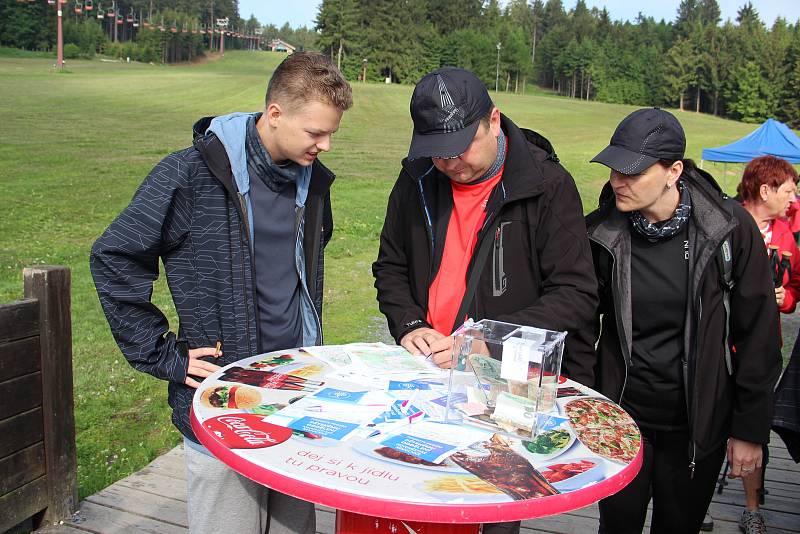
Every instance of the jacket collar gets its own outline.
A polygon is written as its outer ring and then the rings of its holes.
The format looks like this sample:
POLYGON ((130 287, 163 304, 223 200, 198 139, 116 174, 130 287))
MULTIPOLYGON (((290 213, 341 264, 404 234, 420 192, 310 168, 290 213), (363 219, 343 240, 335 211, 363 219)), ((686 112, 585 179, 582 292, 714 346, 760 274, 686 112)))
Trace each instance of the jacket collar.
MULTIPOLYGON (((228 157, 223 145, 214 133, 206 133, 213 117, 204 117, 193 124, 193 146, 203 157, 207 165, 213 174, 234 197, 238 193, 228 157)), ((334 174, 317 159, 312 165, 312 171, 309 195, 321 195, 329 190, 335 178, 334 174)))
MULTIPOLYGON (((543 191, 545 178, 541 165, 545 160, 559 161, 548 140, 539 134, 530 130, 521 129, 508 118, 501 114, 501 126, 508 138, 508 149, 502 181, 505 197, 502 202, 507 202, 535 196, 543 191)), ((436 179, 444 181, 449 181, 447 177, 434 168, 431 158, 424 158, 412 160, 404 158, 402 162, 402 167, 408 177, 416 182, 421 179, 436 179)))
MULTIPOLYGON (((682 177, 692 196, 692 210, 691 223, 697 228, 699 240, 714 248, 738 223, 733 214, 731 205, 725 203, 727 199, 711 175, 699 169, 694 169, 683 174, 682 177)), ((587 216, 587 227, 590 237, 612 250, 617 246, 623 233, 629 232, 629 223, 627 215, 616 210, 612 188, 606 182, 600 196, 599 208, 587 216)))

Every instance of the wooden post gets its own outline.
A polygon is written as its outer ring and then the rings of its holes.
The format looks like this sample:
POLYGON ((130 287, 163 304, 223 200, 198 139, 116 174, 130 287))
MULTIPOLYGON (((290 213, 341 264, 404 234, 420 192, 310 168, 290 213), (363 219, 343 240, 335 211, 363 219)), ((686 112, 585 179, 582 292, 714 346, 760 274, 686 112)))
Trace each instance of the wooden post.
POLYGON ((45 462, 47 471, 48 506, 43 520, 52 522, 70 517, 77 507, 77 467, 74 416, 72 358, 70 283, 70 271, 67 267, 43 266, 23 269, 24 297, 39 300, 39 310, 42 388, 42 409, 44 433, 45 462))

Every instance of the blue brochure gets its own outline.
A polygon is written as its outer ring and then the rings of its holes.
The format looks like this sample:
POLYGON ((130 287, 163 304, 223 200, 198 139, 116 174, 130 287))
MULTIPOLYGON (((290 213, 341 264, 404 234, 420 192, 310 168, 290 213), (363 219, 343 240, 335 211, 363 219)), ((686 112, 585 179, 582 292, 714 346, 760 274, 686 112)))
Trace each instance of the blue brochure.
POLYGON ((320 418, 314 417, 301 417, 290 422, 287 426, 292 429, 310 433, 336 440, 342 440, 359 428, 358 424, 320 418))
POLYGON ((315 397, 326 400, 340 402, 350 404, 356 404, 366 395, 367 391, 354 392, 332 388, 326 388, 312 395, 315 397))

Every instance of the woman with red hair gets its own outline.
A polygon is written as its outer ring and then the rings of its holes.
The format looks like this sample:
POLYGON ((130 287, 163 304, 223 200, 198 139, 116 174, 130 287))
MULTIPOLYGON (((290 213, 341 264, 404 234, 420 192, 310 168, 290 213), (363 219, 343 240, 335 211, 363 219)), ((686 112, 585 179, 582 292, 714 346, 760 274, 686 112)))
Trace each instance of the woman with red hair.
POLYGON ((786 272, 779 287, 776 287, 776 299, 781 313, 793 313, 800 298, 800 254, 790 227, 785 219, 789 206, 794 199, 798 180, 798 175, 794 168, 785 160, 772 156, 762 156, 752 160, 745 169, 742 180, 737 189, 745 208, 755 220, 764 238, 766 247, 771 246, 779 261, 785 251, 791 254, 791 272, 786 272))
MULTIPOLYGON (((792 254, 789 258, 790 269, 781 275, 777 270, 774 274, 776 302, 781 313, 793 313, 800 298, 800 254, 791 227, 785 218, 791 202, 795 200, 795 192, 797 188, 798 174, 786 160, 772 156, 762 156, 752 160, 746 167, 740 184, 737 189, 745 208, 754 219, 759 228, 770 253, 775 259, 772 265, 780 262, 784 253, 792 254)), ((763 516, 759 512, 759 496, 763 482, 763 468, 758 468, 753 472, 742 477, 746 498, 746 508, 739 522, 745 533, 757 533, 766 532, 763 516)))

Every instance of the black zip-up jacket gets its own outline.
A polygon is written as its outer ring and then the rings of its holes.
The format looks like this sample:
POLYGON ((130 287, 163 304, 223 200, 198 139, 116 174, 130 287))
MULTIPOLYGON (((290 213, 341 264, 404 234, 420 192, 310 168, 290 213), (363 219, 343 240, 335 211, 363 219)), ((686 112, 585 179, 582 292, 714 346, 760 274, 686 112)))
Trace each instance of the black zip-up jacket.
MULTIPOLYGON (((684 332, 683 382, 689 420, 688 425, 693 444, 688 453, 690 465, 718 448, 729 437, 756 443, 768 443, 773 401, 773 389, 781 366, 776 318, 778 313, 763 241, 753 219, 739 203, 724 196, 710 175, 698 169, 683 173, 682 180, 691 193, 692 211, 688 228, 690 245, 689 292, 684 332), (726 322, 724 278, 721 274, 720 246, 729 235, 732 249, 732 289, 730 293, 729 341, 734 347, 728 360, 725 341, 726 322)), ((616 402, 622 401, 633 346, 630 285, 630 218, 616 209, 613 193, 607 183, 601 195, 600 208, 586 218, 599 285, 600 303, 596 323, 578 335, 573 346, 578 352, 572 360, 582 366, 570 369, 572 376, 591 385, 616 402), (598 331, 601 336, 595 350, 598 331)), ((625 397, 626 403, 635 403, 635 399, 625 397)))
MULTIPOLYGON (((172 421, 183 435, 197 441, 191 429, 189 415, 194 389, 185 385, 189 348, 213 346, 220 339, 223 354, 215 363, 225 365, 258 353, 258 329, 254 271, 243 199, 236 188, 227 154, 222 144, 213 133, 205 134, 212 118, 204 118, 194 125, 194 146, 168 155, 148 175, 128 205, 95 243, 91 251, 90 266, 100 300, 113 334, 123 354, 134 368, 169 382, 169 403, 173 410, 172 421), (151 301, 152 286, 159 274, 159 259, 163 262, 168 283, 179 321, 177 334, 170 331, 166 317, 151 301)), ((323 250, 333 233, 329 190, 335 176, 320 163, 315 161, 305 209, 304 248, 307 286, 320 320, 323 294, 323 250)))
MULTIPOLYGON (((509 140, 503 175, 488 201, 486 219, 478 235, 477 251, 484 240, 494 240, 491 252, 483 268, 469 314, 475 321, 485 318, 561 331, 572 331, 585 327, 591 319, 597 304, 596 285, 579 195, 573 179, 559 163, 550 143, 535 132, 521 129, 503 115, 500 123, 509 140), (486 235, 496 219, 496 231, 486 235)), ((428 291, 441 262, 447 228, 453 205, 450 180, 434 168, 430 158, 404 162, 400 174, 390 195, 377 261, 372 265, 380 310, 386 315, 391 335, 398 341, 411 330, 427 326, 428 291)), ((476 265, 470 263, 467 279, 476 265)))

